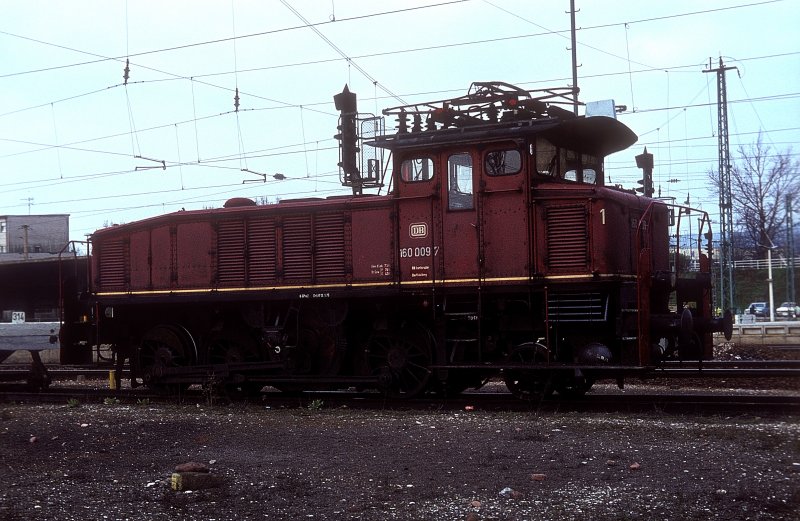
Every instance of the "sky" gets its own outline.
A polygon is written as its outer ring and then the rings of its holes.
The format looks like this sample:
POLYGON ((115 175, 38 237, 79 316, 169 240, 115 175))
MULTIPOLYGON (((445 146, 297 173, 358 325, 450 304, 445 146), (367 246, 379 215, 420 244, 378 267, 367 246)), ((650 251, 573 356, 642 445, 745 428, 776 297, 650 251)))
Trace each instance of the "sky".
MULTIPOLYGON (((500 0, 228 0, 127 0, 4 0, 0 36, 0 215, 70 214, 70 238, 80 241, 97 229, 174 211, 221 207, 231 196, 270 201, 349 193, 339 183, 334 96, 346 85, 359 96, 359 112, 379 114, 383 108, 465 95, 472 81, 503 81, 528 89, 571 86, 570 1, 500 0)), ((633 158, 645 148, 655 156, 654 182, 658 195, 705 210, 718 223, 718 200, 707 173, 718 168, 717 73, 720 57, 725 65, 731 157, 761 137, 772 152, 800 154, 800 3, 796 0, 674 0, 667 2, 576 0, 578 84, 581 102, 611 99, 628 109, 617 116, 639 136, 637 144, 606 159, 606 182, 633 189, 641 175, 633 158)))

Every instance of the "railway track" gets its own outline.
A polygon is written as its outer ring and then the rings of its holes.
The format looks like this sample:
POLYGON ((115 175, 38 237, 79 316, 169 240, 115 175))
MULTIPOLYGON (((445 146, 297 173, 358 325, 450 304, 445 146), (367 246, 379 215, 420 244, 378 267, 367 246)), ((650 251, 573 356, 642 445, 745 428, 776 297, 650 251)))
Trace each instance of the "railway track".
MULTIPOLYGON (((682 413, 735 413, 800 415, 800 396, 781 396, 739 392, 675 392, 666 384, 657 391, 640 391, 630 385, 624 393, 607 391, 598 386, 585 397, 578 399, 561 399, 557 397, 537 400, 520 400, 508 393, 502 383, 452 397, 428 396, 412 400, 391 400, 378 392, 310 392, 291 394, 276 392, 264 392, 246 398, 226 395, 223 391, 209 391, 196 386, 177 396, 164 396, 143 388, 130 389, 126 387, 128 372, 122 372, 123 389, 108 389, 111 382, 110 367, 47 365, 47 375, 52 385, 32 389, 26 382, 29 366, 11 366, 3 364, 0 368, 0 402, 67 404, 96 403, 121 404, 165 403, 219 405, 233 402, 271 407, 300 408, 322 405, 326 407, 440 409, 446 410, 471 409, 522 411, 653 412, 682 413)), ((676 382, 726 378, 741 378, 743 382, 752 381, 757 389, 759 379, 769 378, 770 382, 790 382, 800 374, 800 360, 749 360, 740 361, 669 362, 645 376, 662 381, 676 382)))
POLYGON ((55 388, 33 393, 22 386, 0 386, 0 403, 55 404, 78 406, 85 404, 124 405, 184 405, 223 406, 232 405, 275 408, 320 409, 327 408, 435 410, 452 411, 565 412, 701 414, 751 414, 761 416, 800 416, 800 395, 761 394, 705 392, 677 392, 665 389, 660 392, 607 393, 602 390, 577 399, 563 399, 556 397, 534 400, 521 400, 506 392, 469 392, 453 397, 432 396, 407 400, 391 399, 378 392, 308 392, 292 394, 268 391, 246 397, 236 397, 195 388, 174 397, 156 394, 144 389, 117 389, 83 387, 55 388))

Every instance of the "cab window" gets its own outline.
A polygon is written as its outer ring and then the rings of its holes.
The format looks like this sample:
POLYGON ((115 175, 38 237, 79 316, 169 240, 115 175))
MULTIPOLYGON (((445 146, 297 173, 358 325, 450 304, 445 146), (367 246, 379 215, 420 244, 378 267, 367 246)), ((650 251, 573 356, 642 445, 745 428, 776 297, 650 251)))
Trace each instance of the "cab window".
POLYGON ((588 154, 582 154, 563 148, 557 147, 545 139, 539 138, 536 143, 536 166, 538 174, 568 181, 597 185, 603 185, 601 165, 602 161, 601 157, 588 154))
POLYGON ((539 138, 536 143, 536 148, 535 152, 537 173, 555 178, 561 177, 562 167, 564 163, 564 152, 560 149, 545 139, 539 138))
POLYGON ((432 179, 434 175, 434 168, 432 158, 422 157, 424 158, 413 158, 404 160, 401 164, 401 179, 406 182, 423 182, 432 179))
POLYGON ((484 170, 488 176, 500 176, 511 175, 519 173, 521 169, 521 155, 519 151, 515 149, 501 150, 488 152, 485 157, 484 162, 484 170))
POLYGON ((471 209, 474 207, 473 196, 473 169, 471 156, 467 153, 460 153, 449 156, 448 161, 448 208, 452 210, 467 209, 471 209))
POLYGON ((600 170, 598 166, 600 163, 599 159, 595 156, 587 154, 578 154, 569 150, 566 155, 567 169, 564 176, 565 180, 574 181, 590 184, 602 184, 602 179, 599 174, 600 170))

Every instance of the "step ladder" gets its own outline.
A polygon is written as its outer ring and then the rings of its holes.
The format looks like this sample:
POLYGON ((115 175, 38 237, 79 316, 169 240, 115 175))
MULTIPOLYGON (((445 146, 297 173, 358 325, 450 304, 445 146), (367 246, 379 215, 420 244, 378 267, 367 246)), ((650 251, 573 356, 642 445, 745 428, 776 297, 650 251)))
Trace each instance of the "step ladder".
POLYGON ((465 353, 469 351, 477 354, 477 360, 481 362, 482 358, 480 339, 481 335, 481 309, 480 294, 475 295, 464 295, 446 296, 443 303, 443 313, 445 325, 445 334, 447 363, 456 363, 465 359, 465 353))

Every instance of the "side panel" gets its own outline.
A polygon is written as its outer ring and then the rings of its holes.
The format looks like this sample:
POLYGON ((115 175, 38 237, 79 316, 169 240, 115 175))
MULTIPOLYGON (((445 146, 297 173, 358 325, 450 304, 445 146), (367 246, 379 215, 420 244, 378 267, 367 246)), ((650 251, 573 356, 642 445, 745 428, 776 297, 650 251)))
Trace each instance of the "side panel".
POLYGON ((151 234, 152 264, 152 284, 154 289, 164 289, 173 287, 177 280, 173 278, 173 246, 171 238, 171 226, 165 225, 152 229, 151 234))
POLYGON ((393 221, 390 217, 389 207, 357 211, 353 211, 351 215, 352 239, 352 269, 354 282, 379 281, 391 281, 394 275, 393 270, 395 265, 394 260, 393 247, 395 243, 394 234, 395 227, 393 221))
POLYGON ((449 210, 444 207, 442 221, 442 246, 438 254, 443 255, 444 267, 444 278, 448 280, 465 280, 475 283, 478 276, 478 219, 476 210, 449 210))
POLYGON ((176 237, 177 243, 177 267, 178 283, 181 288, 207 288, 212 286, 212 275, 214 271, 212 263, 214 248, 214 237, 209 221, 202 222, 184 223, 178 225, 176 237))
POLYGON ((146 230, 132 233, 130 239, 130 289, 134 291, 147 290, 151 289, 151 272, 150 259, 151 255, 150 246, 150 234, 149 230, 146 230))

